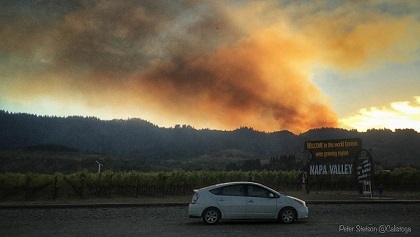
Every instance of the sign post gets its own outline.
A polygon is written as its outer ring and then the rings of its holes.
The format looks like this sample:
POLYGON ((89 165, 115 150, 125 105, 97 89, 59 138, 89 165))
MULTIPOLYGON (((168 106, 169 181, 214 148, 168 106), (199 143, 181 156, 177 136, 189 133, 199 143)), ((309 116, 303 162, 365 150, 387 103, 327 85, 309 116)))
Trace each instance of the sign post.
POLYGON ((306 194, 309 194, 310 190, 309 191, 310 186, 309 181, 309 165, 312 158, 312 155, 310 151, 307 150, 302 153, 301 154, 302 165, 302 169, 304 172, 302 179, 302 184, 305 188, 306 189, 302 191, 306 194), (305 181, 303 181, 304 178, 305 181), (303 183, 304 182, 306 183, 303 183))
POLYGON ((363 182, 363 195, 367 195, 371 197, 372 197, 372 189, 371 182, 370 180, 366 180, 364 181, 363 182))

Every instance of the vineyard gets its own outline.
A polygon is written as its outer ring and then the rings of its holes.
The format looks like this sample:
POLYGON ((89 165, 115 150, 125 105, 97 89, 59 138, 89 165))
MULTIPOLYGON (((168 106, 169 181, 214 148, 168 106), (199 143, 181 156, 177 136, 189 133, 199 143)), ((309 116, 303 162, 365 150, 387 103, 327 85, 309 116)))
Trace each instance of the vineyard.
MULTIPOLYGON (((59 173, 53 175, 29 173, 24 174, 18 173, 0 173, 0 200, 34 200, 38 199, 47 200, 78 198, 82 199, 96 197, 128 197, 151 196, 180 195, 191 194, 194 189, 222 182, 251 180, 261 183, 281 192, 286 191, 299 190, 301 173, 297 171, 254 171, 250 172, 240 171, 185 171, 181 170, 161 172, 113 172, 108 170, 99 174, 83 171, 66 175, 59 173)), ((377 184, 382 183, 386 190, 420 191, 420 172, 410 168, 397 168, 390 172, 381 172, 376 174, 374 182, 377 184)), ((356 190, 356 184, 353 176, 344 176, 324 175, 322 176, 312 176, 310 180, 311 191, 322 190, 356 190)))

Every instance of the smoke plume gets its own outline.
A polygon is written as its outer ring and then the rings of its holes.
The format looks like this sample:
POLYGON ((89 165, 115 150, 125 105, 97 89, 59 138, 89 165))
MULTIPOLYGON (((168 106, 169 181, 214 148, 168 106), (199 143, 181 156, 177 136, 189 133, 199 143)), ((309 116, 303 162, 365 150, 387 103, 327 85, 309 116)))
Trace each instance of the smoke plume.
POLYGON ((159 125, 189 124, 198 128, 234 129, 243 126, 265 131, 289 130, 298 134, 312 128, 337 126, 337 118, 329 98, 322 93, 311 77, 311 70, 317 67, 329 67, 347 70, 374 66, 386 61, 404 61, 413 49, 418 49, 419 24, 415 17, 384 12, 376 4, 322 4, 318 2, 311 4, 244 1, 240 3, 180 1, 73 1, 17 1, 3 4, 4 13, 0 18, 0 45, 2 84, 0 90, 5 98, 23 103, 47 98, 68 107, 76 101, 95 111, 109 111, 119 118, 119 113, 147 119, 159 125))

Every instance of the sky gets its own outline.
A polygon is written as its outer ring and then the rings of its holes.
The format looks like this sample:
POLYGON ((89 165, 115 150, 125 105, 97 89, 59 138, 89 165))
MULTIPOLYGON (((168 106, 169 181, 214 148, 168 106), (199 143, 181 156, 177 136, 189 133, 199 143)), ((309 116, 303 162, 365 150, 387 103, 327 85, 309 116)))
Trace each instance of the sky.
POLYGON ((92 116, 107 120, 116 119, 141 118, 162 127, 172 127, 178 124, 190 125, 198 129, 233 130, 244 126, 267 132, 287 130, 297 134, 316 128, 333 127, 365 131, 372 128, 393 130, 408 128, 420 131, 420 1, 286 1, 186 1, 147 0, 143 1, 125 0, 120 1, 100 0, 6 0, 0 2, 0 109, 11 112, 55 116, 92 116))

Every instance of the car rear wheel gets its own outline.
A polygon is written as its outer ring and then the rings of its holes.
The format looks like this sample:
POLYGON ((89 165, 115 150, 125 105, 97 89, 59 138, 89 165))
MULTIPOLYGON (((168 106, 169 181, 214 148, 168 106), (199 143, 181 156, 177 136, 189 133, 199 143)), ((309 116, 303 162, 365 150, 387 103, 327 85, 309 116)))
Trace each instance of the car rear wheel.
POLYGON ((284 207, 279 213, 279 221, 286 224, 289 224, 295 221, 297 216, 296 212, 293 208, 289 207, 284 207))
POLYGON ((204 223, 209 224, 217 224, 219 221, 221 217, 220 211, 218 209, 214 208, 208 208, 203 212, 203 216, 202 218, 204 223))

